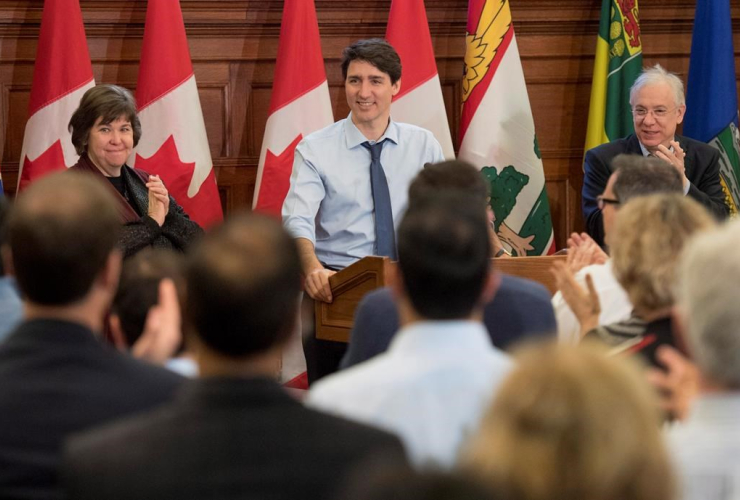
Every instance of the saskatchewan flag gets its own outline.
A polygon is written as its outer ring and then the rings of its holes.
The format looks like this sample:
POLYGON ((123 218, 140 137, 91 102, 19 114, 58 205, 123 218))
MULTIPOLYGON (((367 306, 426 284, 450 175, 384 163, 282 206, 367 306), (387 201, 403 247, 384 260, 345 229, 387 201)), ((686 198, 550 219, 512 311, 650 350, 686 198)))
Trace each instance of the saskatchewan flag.
POLYGON ((597 42, 585 149, 588 150, 599 145, 628 135, 634 131, 629 99, 629 89, 642 69, 642 49, 639 23, 638 0, 602 0, 601 14, 597 42))
POLYGON ((737 217, 740 201, 740 192, 738 180, 740 176, 740 135, 738 131, 738 102, 736 84, 730 5, 730 0, 703 0, 697 1, 688 79, 687 108, 683 130, 686 136, 708 143, 720 150, 720 178, 731 217, 737 217))

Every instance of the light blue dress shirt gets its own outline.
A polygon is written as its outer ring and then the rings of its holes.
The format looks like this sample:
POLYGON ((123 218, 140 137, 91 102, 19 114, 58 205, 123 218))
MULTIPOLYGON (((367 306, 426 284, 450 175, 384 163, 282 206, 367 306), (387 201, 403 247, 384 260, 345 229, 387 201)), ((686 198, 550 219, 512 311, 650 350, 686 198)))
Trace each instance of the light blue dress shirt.
MULTIPOLYGON (((296 148, 290 187, 282 211, 284 226, 294 238, 305 238, 314 243, 316 256, 325 265, 341 269, 366 256, 376 254, 375 239, 374 208, 370 180, 370 152, 361 145, 367 140, 352 122, 350 113, 348 118, 337 122, 304 138, 296 148)), ((394 223, 397 227, 406 209, 409 184, 425 164, 444 161, 442 148, 431 132, 416 126, 391 121, 384 134, 378 141, 386 140, 382 149, 381 162, 388 182, 394 223)))

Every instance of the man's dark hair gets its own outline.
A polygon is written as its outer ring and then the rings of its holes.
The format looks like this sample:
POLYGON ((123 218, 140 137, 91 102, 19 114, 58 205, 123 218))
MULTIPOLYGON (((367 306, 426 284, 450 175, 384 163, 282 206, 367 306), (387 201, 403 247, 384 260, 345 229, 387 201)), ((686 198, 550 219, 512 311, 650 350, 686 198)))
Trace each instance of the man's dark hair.
POLYGON ((622 205, 634 197, 658 193, 683 193, 683 183, 680 175, 675 168, 659 158, 648 158, 637 155, 620 154, 612 160, 612 168, 617 174, 613 188, 616 197, 622 205))
POLYGON ((301 268, 295 243, 278 222, 265 216, 249 213, 243 213, 229 218, 224 224, 212 230, 193 250, 187 260, 186 269, 187 294, 185 316, 197 337, 213 350, 230 357, 242 357, 265 351, 287 339, 293 330, 297 316, 301 268))
POLYGON ((81 99, 79 106, 72 116, 68 125, 71 135, 71 139, 77 153, 81 155, 86 151, 90 132, 96 121, 102 117, 102 123, 111 123, 119 118, 123 117, 131 123, 133 134, 133 146, 137 147, 142 131, 135 100, 131 92, 120 86, 109 84, 101 84, 87 90, 81 99))
POLYGON ((470 204, 480 202, 481 206, 485 206, 490 193, 490 187, 479 170, 466 162, 458 160, 452 160, 433 164, 428 164, 419 172, 410 185, 409 190, 409 205, 413 205, 416 200, 435 195, 440 192, 446 192, 452 190, 458 190, 468 196, 470 204))
POLYGON ((35 182, 18 196, 8 223, 8 234, 14 270, 18 285, 23 294, 33 303, 44 305, 65 306, 83 298, 90 290, 95 279, 103 269, 117 242, 121 224, 115 202, 108 188, 97 178, 88 174, 73 172, 59 172, 45 177, 35 182))
POLYGON ((399 227, 398 234, 399 269, 403 278, 403 285, 416 312, 426 318, 436 320, 456 319, 468 317, 478 302, 491 266, 491 254, 486 214, 477 203, 471 203, 469 197, 458 191, 438 193, 418 199, 410 206, 399 227))
MULTIPOLYGON (((7 198, 0 196, 0 250, 7 242, 7 222, 10 210, 10 203, 7 198)), ((5 272, 3 259, 0 253, 0 277, 4 276, 5 272)))
POLYGON ((344 49, 342 54, 341 65, 342 77, 346 81, 349 64, 354 60, 367 62, 374 66, 381 71, 389 75, 392 84, 398 82, 401 77, 402 69, 400 57, 394 48, 384 39, 375 38, 371 39, 359 40, 344 49))
POLYGON ((158 303, 160 282, 166 278, 173 280, 178 293, 179 303, 183 306, 185 286, 183 273, 184 257, 178 252, 161 248, 146 248, 124 262, 117 291, 111 307, 111 313, 118 316, 127 345, 132 346, 139 338, 143 332, 149 310, 158 303))

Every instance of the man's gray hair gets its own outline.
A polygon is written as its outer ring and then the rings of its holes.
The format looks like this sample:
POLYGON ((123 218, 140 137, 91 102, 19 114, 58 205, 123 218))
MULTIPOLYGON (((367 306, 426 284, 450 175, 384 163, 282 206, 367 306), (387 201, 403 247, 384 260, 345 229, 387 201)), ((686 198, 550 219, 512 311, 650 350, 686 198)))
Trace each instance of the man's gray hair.
POLYGON ((641 74, 637 78, 630 89, 630 105, 634 105, 635 96, 643 87, 653 85, 666 84, 673 90, 675 105, 680 106, 685 104, 685 98, 683 82, 678 76, 665 70, 659 63, 654 66, 649 68, 645 68, 641 74))
POLYGON ((737 301, 740 296, 740 260, 737 253, 740 248, 740 221, 734 221, 704 233, 694 239, 686 248, 680 262, 677 291, 678 304, 683 315, 689 349, 701 372, 713 382, 730 389, 740 389, 740 308, 737 301))
POLYGON ((676 168, 670 165, 665 161, 656 157, 648 158, 638 155, 620 154, 612 160, 612 168, 617 174, 614 184, 613 189, 615 195, 622 205, 634 197, 660 193, 683 193, 683 182, 676 168))

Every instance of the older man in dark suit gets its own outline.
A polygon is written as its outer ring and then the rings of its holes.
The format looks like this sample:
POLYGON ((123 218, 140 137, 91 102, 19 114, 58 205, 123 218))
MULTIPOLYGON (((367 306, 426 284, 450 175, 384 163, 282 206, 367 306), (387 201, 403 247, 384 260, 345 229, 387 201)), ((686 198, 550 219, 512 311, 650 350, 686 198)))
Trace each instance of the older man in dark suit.
POLYGON ((187 294, 185 315, 194 329, 188 340, 198 362, 202 379, 189 382, 172 403, 153 412, 71 439, 65 465, 70 497, 74 499, 255 499, 326 499, 345 471, 372 454, 387 454, 395 458, 404 456, 399 439, 380 431, 304 408, 275 382, 282 346, 296 326, 300 279, 300 263, 295 243, 274 219, 247 214, 233 218, 206 236, 190 257, 186 270, 187 294))
POLYGON ((603 193, 609 178, 613 171, 611 160, 621 153, 658 157, 675 167, 683 180, 684 192, 705 206, 718 218, 726 218, 728 211, 719 177, 719 152, 711 146, 689 138, 676 135, 676 128, 683 120, 686 107, 682 81, 676 76, 657 65, 646 70, 637 78, 630 91, 630 104, 632 108, 635 133, 627 137, 593 148, 586 153, 582 194, 583 213, 588 232, 599 245, 604 245, 604 232, 601 211, 598 207, 597 197, 603 193))
POLYGON ((51 499, 64 497, 57 486, 57 471, 62 441, 68 435, 119 417, 154 407, 169 398, 182 379, 171 372, 139 362, 99 342, 96 336, 101 330, 103 318, 115 292, 120 268, 121 254, 115 247, 120 224, 115 203, 107 188, 95 179, 73 173, 61 173, 39 180, 19 196, 8 223, 9 261, 26 302, 24 320, 0 347, 0 498, 51 499))

